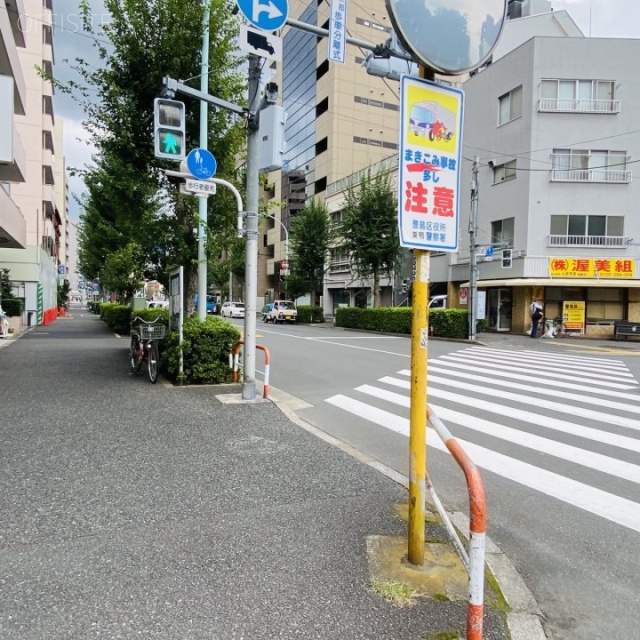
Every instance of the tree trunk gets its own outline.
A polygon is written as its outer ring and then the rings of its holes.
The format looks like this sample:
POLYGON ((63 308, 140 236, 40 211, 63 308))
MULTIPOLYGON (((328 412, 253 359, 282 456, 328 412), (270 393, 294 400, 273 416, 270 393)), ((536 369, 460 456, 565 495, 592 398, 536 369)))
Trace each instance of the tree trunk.
POLYGON ((373 276, 373 308, 381 306, 380 293, 380 279, 378 271, 374 271, 373 276))

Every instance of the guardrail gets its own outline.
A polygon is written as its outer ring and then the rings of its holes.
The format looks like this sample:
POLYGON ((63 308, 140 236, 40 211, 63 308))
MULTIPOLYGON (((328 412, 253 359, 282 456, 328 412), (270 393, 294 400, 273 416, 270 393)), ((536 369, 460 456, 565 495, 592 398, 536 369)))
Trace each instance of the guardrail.
POLYGON ((429 406, 426 414, 428 422, 442 440, 464 473, 469 493, 470 529, 469 550, 467 554, 449 518, 436 495, 430 482, 428 483, 434 502, 457 549, 461 556, 469 575, 469 594, 467 618, 466 640, 482 640, 483 630, 484 576, 486 523, 486 504, 484 487, 479 470, 444 424, 435 414, 429 406))
MULTIPOLYGON (((256 349, 262 350, 265 355, 264 377, 263 386, 263 398, 268 399, 269 383, 270 359, 270 353, 268 348, 264 346, 256 344, 256 349)), ((239 341, 230 353, 229 355, 230 361, 230 366, 233 372, 233 382, 238 382, 239 355, 242 345, 244 345, 244 341, 239 341)))

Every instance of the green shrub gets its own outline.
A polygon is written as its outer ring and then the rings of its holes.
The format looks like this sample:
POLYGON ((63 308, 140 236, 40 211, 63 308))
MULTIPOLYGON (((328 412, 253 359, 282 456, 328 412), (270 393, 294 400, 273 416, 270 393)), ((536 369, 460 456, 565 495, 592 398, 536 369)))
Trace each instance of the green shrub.
MULTIPOLYGON (((183 328, 183 370, 182 383, 187 384, 217 384, 232 382, 232 372, 229 366, 229 353, 241 338, 241 332, 234 326, 218 317, 208 316, 203 322, 196 317, 185 318, 183 328)), ((177 332, 173 331, 167 335, 163 345, 163 354, 165 358, 165 374, 170 380, 177 382, 179 378, 180 353, 177 332)))
POLYGON ((342 307, 337 310, 336 317, 336 326, 365 330, 393 333, 407 334, 411 334, 411 309, 406 307, 381 307, 364 309, 353 307, 342 307))
MULTIPOLYGON (((385 332, 411 335, 412 309, 405 307, 383 307, 363 309, 352 307, 338 308, 336 315, 336 326, 364 330, 385 332)), ((429 312, 429 323, 432 334, 438 337, 457 338, 466 339, 468 335, 468 312, 463 309, 434 309, 429 312)), ((478 331, 485 330, 486 322, 477 324, 478 325, 478 331)))
POLYGON ((98 301, 88 301, 87 304, 87 310, 92 313, 99 314, 100 314, 100 308, 102 304, 102 302, 98 301))
POLYGON ((100 307, 100 316, 106 323, 113 332, 122 335, 128 334, 130 330, 131 314, 131 307, 127 305, 123 305, 116 303, 103 303, 100 307))
POLYGON ((440 337, 464 339, 468 338, 468 311, 464 309, 435 309, 430 311, 429 316, 429 322, 433 336, 440 337))
POLYGON ((311 324, 312 323, 323 323, 325 320, 322 308, 317 306, 304 306, 297 306, 297 318, 298 322, 311 324))
POLYGON ((24 298, 6 298, 2 300, 2 307, 7 316, 11 317, 15 317, 23 315, 25 303, 24 298))

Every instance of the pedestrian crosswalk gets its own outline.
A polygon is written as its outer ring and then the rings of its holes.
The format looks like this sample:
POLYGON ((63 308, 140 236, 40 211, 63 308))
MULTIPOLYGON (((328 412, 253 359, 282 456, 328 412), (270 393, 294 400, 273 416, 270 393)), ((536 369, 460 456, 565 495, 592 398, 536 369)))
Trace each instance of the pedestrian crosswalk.
MULTIPOLYGON (((634 530, 640 533, 640 386, 625 364, 619 360, 526 350, 512 351, 479 347, 470 347, 430 360, 428 367, 428 400, 431 407, 458 439, 476 464, 482 468, 634 530)), ((375 382, 356 387, 347 394, 339 394, 326 399, 329 403, 370 423, 409 436, 410 370, 402 369, 375 382)), ((429 446, 447 451, 434 432, 428 437, 429 446)))

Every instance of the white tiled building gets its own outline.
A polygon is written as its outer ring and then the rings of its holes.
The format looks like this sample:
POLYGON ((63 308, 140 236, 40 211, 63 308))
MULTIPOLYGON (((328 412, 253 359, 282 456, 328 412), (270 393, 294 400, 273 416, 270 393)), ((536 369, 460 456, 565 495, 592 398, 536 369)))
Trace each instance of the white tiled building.
MULTIPOLYGON (((12 69, 21 69, 19 76, 14 73, 14 140, 20 140, 14 146, 14 164, 18 167, 24 156, 19 179, 10 185, 11 200, 20 211, 25 227, 22 237, 16 237, 14 242, 0 245, 0 266, 10 268, 11 280, 21 283, 19 293, 25 297, 26 318, 29 323, 48 323, 57 316, 57 304, 58 264, 61 244, 65 243, 63 236, 63 218, 66 210, 64 193, 59 196, 60 202, 56 203, 55 184, 55 169, 56 153, 61 154, 63 149, 55 147, 53 96, 53 85, 36 71, 37 67, 52 75, 54 61, 52 15, 52 0, 13 0, 7 5, 8 0, 0 0, 4 5, 0 11, 0 25, 5 46, 14 44, 9 55, 12 69), (8 14, 11 30, 4 25, 8 14), (13 36, 13 44, 9 39, 9 34, 13 36)), ((2 94, 0 102, 6 103, 7 96, 2 94)), ((0 213, 0 228, 4 218, 0 213)))

